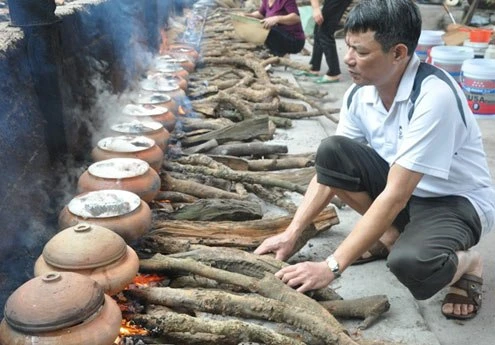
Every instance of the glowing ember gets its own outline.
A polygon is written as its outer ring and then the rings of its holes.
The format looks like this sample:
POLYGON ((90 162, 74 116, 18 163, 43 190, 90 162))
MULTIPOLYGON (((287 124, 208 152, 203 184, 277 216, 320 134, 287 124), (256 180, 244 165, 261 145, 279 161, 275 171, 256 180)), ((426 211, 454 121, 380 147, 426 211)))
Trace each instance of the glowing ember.
POLYGON ((142 336, 148 335, 148 331, 145 329, 138 326, 134 324, 130 321, 123 319, 121 324, 120 331, 120 335, 121 337, 137 335, 144 335, 142 336))
POLYGON ((178 114, 181 115, 186 115, 187 112, 185 110, 182 106, 179 106, 178 109, 178 114))
POLYGON ((166 277, 155 274, 139 274, 134 278, 133 283, 137 286, 147 286, 151 283, 155 283, 163 281, 166 277))

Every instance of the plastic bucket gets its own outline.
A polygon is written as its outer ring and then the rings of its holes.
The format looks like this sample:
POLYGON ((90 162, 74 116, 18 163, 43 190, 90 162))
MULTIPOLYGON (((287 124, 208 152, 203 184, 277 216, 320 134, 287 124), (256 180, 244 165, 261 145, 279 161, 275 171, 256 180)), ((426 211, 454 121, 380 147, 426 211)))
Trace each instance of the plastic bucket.
POLYGON ((431 63, 436 66, 443 69, 449 73, 455 80, 459 82, 460 80, 461 69, 462 65, 465 60, 474 58, 474 51, 471 47, 457 46, 436 46, 431 49, 431 63))
POLYGON ((437 46, 444 45, 444 42, 442 38, 444 31, 428 30, 422 30, 419 38, 417 47, 415 51, 421 61, 425 62, 427 59, 428 52, 432 47, 437 46))
POLYGON ((474 42, 469 40, 465 40, 463 44, 463 46, 472 48, 474 51, 474 58, 484 58, 484 55, 488 47, 488 42, 474 42))
POLYGON ((492 30, 490 29, 471 29, 469 35, 470 33, 470 41, 475 42, 480 42, 487 43, 491 40, 492 30))
POLYGON ((468 100, 469 106, 475 115, 486 116, 493 116, 495 119, 495 60, 489 59, 470 59, 463 62, 462 66, 461 81, 461 86, 468 100))

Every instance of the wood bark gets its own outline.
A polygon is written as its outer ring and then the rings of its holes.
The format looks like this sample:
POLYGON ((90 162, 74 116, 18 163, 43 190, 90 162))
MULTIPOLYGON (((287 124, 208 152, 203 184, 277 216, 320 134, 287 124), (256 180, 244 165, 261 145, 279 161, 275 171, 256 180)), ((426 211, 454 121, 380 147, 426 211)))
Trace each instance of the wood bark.
POLYGON ((249 120, 245 120, 239 123, 215 130, 199 135, 182 139, 181 142, 183 145, 190 146, 214 139, 220 144, 224 143, 231 140, 248 140, 256 138, 260 136, 269 134, 269 119, 266 117, 257 117, 249 120))
POLYGON ((264 327, 241 321, 233 320, 229 321, 199 320, 192 316, 166 311, 156 315, 148 314, 136 315, 134 318, 135 322, 148 329, 152 330, 156 333, 165 334, 172 332, 190 333, 195 334, 200 333, 207 334, 211 334, 227 338, 230 340, 235 339, 238 343, 245 341, 257 342, 269 345, 305 345, 301 342, 279 334, 264 327))
POLYGON ((204 289, 176 289, 164 287, 130 290, 127 295, 144 300, 149 304, 157 304, 166 306, 172 309, 177 308, 183 308, 217 314, 233 316, 251 319, 258 319, 288 324, 311 333, 315 337, 320 339, 326 344, 336 343, 335 330, 321 318, 303 308, 298 307, 270 298, 263 297, 257 294, 233 294, 228 292, 204 289))
MULTIPOLYGON (((247 172, 241 172, 229 170, 225 170, 211 169, 206 167, 200 166, 183 165, 173 162, 164 162, 164 166, 166 170, 175 171, 182 171, 205 174, 233 181, 254 184, 260 184, 266 186, 278 187, 303 194, 306 192, 306 188, 294 183, 280 179, 277 179, 261 175, 248 174, 247 172)), ((196 195, 192 192, 182 191, 192 195, 196 195)), ((167 190, 178 190, 171 188, 165 188, 167 190)), ((167 173, 163 175, 167 178, 167 173)), ((162 177, 162 185, 164 179, 162 177)))
POLYGON ((263 213, 259 204, 259 203, 246 200, 235 200, 213 199, 202 199, 188 205, 185 205, 179 209, 165 215, 163 213, 160 219, 197 221, 245 221, 263 218, 263 213))
POLYGON ((265 159, 251 160, 248 161, 249 170, 254 171, 258 171, 279 170, 300 168, 313 166, 315 162, 308 158, 302 157, 296 158, 265 159))
POLYGON ((364 319, 362 323, 357 327, 360 329, 366 329, 384 313, 390 309, 390 304, 386 295, 378 295, 374 296, 370 296, 357 299, 341 301, 342 300, 324 301, 320 302, 320 304, 337 317, 348 318, 357 318, 364 319))
MULTIPOLYGON (((284 231, 292 219, 292 216, 282 216, 277 218, 238 222, 231 222, 227 221, 217 222, 181 221, 166 220, 164 221, 154 221, 151 234, 163 236, 172 236, 191 240, 191 243, 199 243, 206 244, 208 239, 217 240, 225 245, 245 247, 246 248, 255 248, 266 238, 284 231)), ((331 226, 340 223, 334 207, 329 207, 319 214, 314 221, 315 231, 323 231, 330 228, 331 226)))
POLYGON ((187 194, 178 192, 170 191, 159 191, 156 197, 155 196, 155 200, 160 201, 167 201, 172 203, 175 202, 192 203, 198 200, 198 198, 187 194))
POLYGON ((189 181, 181 180, 171 177, 168 173, 164 172, 160 173, 161 183, 161 189, 167 191, 171 191, 184 193, 196 197, 205 199, 209 198, 230 199, 243 199, 238 194, 225 191, 218 188, 207 186, 193 181, 189 181))
POLYGON ((241 156, 263 156, 271 154, 280 153, 287 153, 288 149, 286 145, 267 144, 258 142, 248 142, 250 143, 234 144, 230 144, 220 145, 211 149, 206 152, 209 154, 218 155, 241 156))
POLYGON ((239 286, 253 293, 289 304, 291 308, 296 307, 306 310, 307 314, 312 316, 325 330, 324 335, 328 341, 327 344, 335 344, 344 345, 357 344, 348 335, 343 326, 325 309, 315 301, 308 297, 294 290, 272 275, 267 273, 262 279, 254 278, 240 274, 229 272, 204 265, 197 262, 191 259, 177 259, 159 254, 155 254, 151 259, 140 260, 140 269, 145 272, 150 270, 155 272, 180 271, 188 272, 199 275, 225 283, 239 286))

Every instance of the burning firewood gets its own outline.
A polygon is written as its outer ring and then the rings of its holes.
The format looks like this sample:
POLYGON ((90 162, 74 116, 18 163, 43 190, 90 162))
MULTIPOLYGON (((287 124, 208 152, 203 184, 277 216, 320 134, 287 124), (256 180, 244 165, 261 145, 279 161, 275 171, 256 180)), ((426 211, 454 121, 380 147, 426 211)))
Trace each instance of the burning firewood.
POLYGON ((135 316, 135 321, 145 327, 151 329, 156 333, 163 335, 180 332, 189 340, 192 335, 197 338, 201 337, 198 344, 234 344, 246 341, 250 341, 270 345, 305 345, 300 341, 284 336, 265 327, 246 322, 233 320, 227 321, 205 320, 200 320, 194 317, 184 314, 180 314, 167 310, 163 310, 159 313, 155 312, 149 312, 145 314, 135 316), (210 342, 213 338, 215 342, 210 342), (224 338, 226 342, 222 341, 224 338))
MULTIPOLYGON (((294 290, 275 277, 271 274, 267 273, 260 279, 226 271, 201 264, 191 259, 178 259, 167 256, 157 254, 149 259, 141 260, 140 264, 143 271, 151 270, 155 272, 188 272, 199 275, 225 283, 239 286, 253 293, 256 293, 268 299, 272 299, 284 303, 288 303, 289 308, 300 308, 301 312, 306 315, 303 319, 310 321, 308 325, 300 325, 298 320, 286 320, 289 324, 296 323, 298 327, 303 327, 306 329, 311 329, 317 332, 317 336, 325 339, 325 344, 357 344, 347 334, 343 326, 325 309, 317 302, 310 298, 294 290)), ((139 294, 139 292, 131 292, 131 294, 139 294)))

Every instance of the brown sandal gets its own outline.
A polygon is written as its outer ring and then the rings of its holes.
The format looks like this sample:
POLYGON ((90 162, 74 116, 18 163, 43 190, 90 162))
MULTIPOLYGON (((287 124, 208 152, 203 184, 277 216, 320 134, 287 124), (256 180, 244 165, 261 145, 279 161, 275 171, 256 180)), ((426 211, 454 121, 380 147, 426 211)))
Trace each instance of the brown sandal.
POLYGON ((453 319, 464 320, 470 319, 476 316, 478 311, 481 307, 482 303, 482 289, 483 279, 479 277, 472 275, 468 274, 464 274, 456 283, 451 286, 465 291, 467 292, 467 296, 460 295, 456 293, 448 293, 445 297, 442 303, 442 307, 446 304, 466 304, 474 306, 473 312, 469 314, 465 315, 461 315, 450 313, 444 313, 442 309, 442 314, 446 316, 448 320, 449 319, 453 319))
POLYGON ((358 265, 378 260, 385 259, 387 258, 389 254, 389 250, 388 249, 381 241, 377 241, 368 251, 371 255, 368 257, 361 257, 356 260, 352 265, 358 265))

